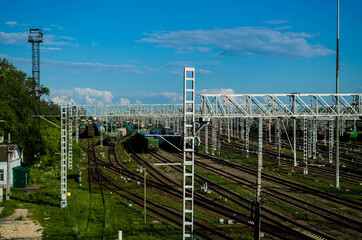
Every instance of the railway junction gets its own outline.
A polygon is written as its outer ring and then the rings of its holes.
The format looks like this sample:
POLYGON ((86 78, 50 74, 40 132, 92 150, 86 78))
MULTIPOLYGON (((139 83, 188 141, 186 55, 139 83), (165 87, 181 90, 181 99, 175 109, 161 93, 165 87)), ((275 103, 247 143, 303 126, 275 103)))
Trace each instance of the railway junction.
MULTIPOLYGON (((223 223, 227 217, 231 223, 237 222, 255 230, 254 236, 261 233, 284 239, 334 239, 332 236, 289 219, 267 206, 260 206, 266 194, 272 199, 280 201, 349 229, 360 235, 360 221, 336 212, 326 209, 295 196, 291 196, 290 191, 313 195, 314 201, 332 202, 356 210, 359 217, 362 210, 357 202, 316 189, 310 186, 291 181, 266 173, 262 173, 262 169, 271 168, 263 160, 273 161, 273 171, 287 171, 289 175, 300 173, 305 176, 323 176, 335 182, 330 187, 340 189, 340 181, 361 186, 361 170, 360 147, 348 145, 339 140, 354 133, 361 127, 362 107, 362 94, 201 94, 199 100, 195 94, 195 68, 184 68, 184 100, 183 104, 97 105, 74 105, 64 96, 61 105, 61 208, 67 207, 67 169, 73 169, 72 147, 73 137, 79 142, 79 127, 81 119, 90 119, 99 123, 126 122, 134 125, 134 131, 144 129, 148 126, 161 126, 172 129, 179 136, 183 137, 181 147, 177 147, 167 140, 171 136, 166 133, 156 132, 156 138, 165 140, 176 151, 157 153, 151 153, 153 165, 134 151, 137 146, 136 140, 128 139, 123 144, 124 149, 140 168, 145 168, 152 178, 147 184, 173 198, 182 198, 182 212, 173 212, 172 220, 176 226, 182 227, 183 239, 196 237, 216 239, 233 239, 232 236, 203 225, 194 215, 198 208, 224 216, 218 220, 223 223), (253 201, 195 172, 195 168, 200 168, 222 178, 226 178, 230 183, 246 187, 255 196, 253 201), (201 185, 204 192, 213 191, 236 208, 212 202, 194 188, 201 185), (256 157, 257 161, 248 166, 225 159, 225 151, 234 153, 247 159, 256 157), (183 181, 179 182, 160 171, 159 167, 181 173, 183 181), (201 138, 202 148, 195 150, 195 137, 201 138), (245 173, 247 178, 239 177, 239 170, 245 173), (280 224, 270 224, 280 220, 280 224), (213 165, 224 166, 218 168, 213 165), (243 211, 236 210, 243 207, 243 211)), ((95 164, 96 172, 89 172, 104 187, 115 192, 119 187, 97 169, 101 166, 114 173, 122 173, 124 178, 132 181, 141 182, 142 176, 132 173, 119 161, 114 147, 108 146, 109 163, 99 160, 95 146, 103 145, 101 136, 98 143, 94 143, 86 149, 89 164, 95 164)), ((146 200, 147 204, 162 209, 164 215, 156 211, 158 216, 162 216, 167 220, 170 213, 157 203, 146 200)))

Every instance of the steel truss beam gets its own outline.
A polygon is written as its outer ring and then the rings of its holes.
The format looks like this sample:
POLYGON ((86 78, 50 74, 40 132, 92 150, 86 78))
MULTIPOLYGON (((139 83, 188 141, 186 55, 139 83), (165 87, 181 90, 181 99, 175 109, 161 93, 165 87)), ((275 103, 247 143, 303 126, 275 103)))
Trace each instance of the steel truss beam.
POLYGON ((362 109, 361 102, 362 94, 226 94, 201 94, 202 116, 206 116, 224 118, 238 117, 243 118, 274 118, 278 117, 285 118, 311 118, 320 119, 336 117, 337 116, 347 118, 354 118, 362 116, 362 109))

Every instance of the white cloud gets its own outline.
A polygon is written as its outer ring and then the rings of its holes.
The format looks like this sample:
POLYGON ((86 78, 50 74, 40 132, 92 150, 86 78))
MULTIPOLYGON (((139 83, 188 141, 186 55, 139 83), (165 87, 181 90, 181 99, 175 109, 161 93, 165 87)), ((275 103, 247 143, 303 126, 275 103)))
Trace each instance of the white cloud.
POLYGON ((26 32, 24 32, 10 33, 0 32, 0 45, 24 45, 28 44, 28 35, 30 35, 26 32))
POLYGON ((91 46, 98 46, 99 44, 97 42, 93 41, 91 41, 91 46))
POLYGON ((287 23, 290 21, 286 20, 271 20, 267 21, 262 22, 264 23, 271 24, 271 25, 276 24, 280 24, 287 23))
POLYGON ((213 71, 202 69, 197 69, 196 71, 201 74, 211 74, 212 72, 213 71))
POLYGON ((168 73, 170 73, 175 75, 179 75, 182 76, 183 74, 182 70, 173 70, 168 73))
POLYGON ((143 104, 140 100, 136 99, 135 103, 138 104, 143 104))
POLYGON ((62 39, 71 40, 75 40, 75 38, 68 36, 58 36, 58 38, 62 39))
POLYGON ((44 45, 61 46, 69 46, 78 47, 79 45, 79 44, 71 42, 68 42, 74 40, 74 38, 67 36, 59 36, 52 34, 44 34, 43 39, 44 37, 44 41, 43 43, 44 45), (64 41, 61 39, 68 40, 70 41, 64 41))
POLYGON ((199 95, 200 94, 235 94, 235 91, 234 90, 230 88, 225 89, 221 88, 223 89, 203 89, 199 91, 197 91, 199 95))
POLYGON ((55 24, 53 24, 50 26, 60 29, 58 30, 63 30, 63 27, 59 25, 55 24))
POLYGON ((52 29, 50 28, 42 28, 43 31, 52 31, 52 29))
POLYGON ((4 24, 8 25, 13 26, 15 25, 18 25, 18 23, 14 21, 9 21, 4 24))
POLYGON ((51 92, 50 97, 53 102, 58 103, 60 102, 61 98, 61 96, 66 96, 72 99, 73 103, 76 104, 101 105, 108 104, 112 104, 113 94, 109 91, 102 91, 94 89, 88 88, 75 88, 73 89, 65 89, 55 90, 51 89, 51 92))
POLYGON ((62 48, 56 47, 42 47, 39 49, 44 50, 55 51, 62 50, 62 48))
POLYGON ((184 51, 188 52, 193 51, 206 52, 204 48, 215 50, 219 55, 228 56, 247 56, 262 57, 285 58, 310 58, 318 56, 325 56, 334 54, 334 51, 327 48, 321 45, 313 44, 308 43, 306 39, 312 38, 316 35, 302 32, 298 33, 284 33, 277 30, 265 27, 237 27, 239 28, 227 29, 197 30, 191 30, 187 31, 183 30, 166 32, 158 32, 150 34, 145 34, 148 36, 138 41, 153 44, 159 47, 173 48, 179 51, 184 51))
POLYGON ((120 103, 122 105, 126 105, 130 104, 130 100, 127 98, 120 98, 119 104, 120 103))
POLYGON ((74 88, 73 91, 73 97, 76 99, 84 100, 88 104, 100 104, 98 105, 105 104, 111 104, 112 102, 113 94, 109 91, 100 91, 95 89, 87 88, 74 88))
POLYGON ((50 99, 56 104, 60 104, 61 102, 61 97, 60 96, 56 96, 50 99))

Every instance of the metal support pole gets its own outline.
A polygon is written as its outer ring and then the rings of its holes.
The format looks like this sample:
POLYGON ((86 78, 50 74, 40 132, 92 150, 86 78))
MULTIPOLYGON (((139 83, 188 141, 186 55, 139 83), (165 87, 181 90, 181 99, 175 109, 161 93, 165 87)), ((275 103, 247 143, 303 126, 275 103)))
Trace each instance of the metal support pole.
POLYGON ((230 143, 230 135, 231 131, 230 133, 231 129, 230 122, 230 118, 228 118, 227 121, 228 121, 227 124, 227 129, 228 139, 228 143, 230 143))
POLYGON ((272 142, 272 138, 271 134, 272 130, 271 132, 271 126, 272 120, 270 117, 269 120, 268 128, 269 134, 269 142, 270 144, 272 142))
POLYGON ((333 120, 329 120, 329 163, 331 164, 333 161, 333 153, 334 137, 334 129, 333 122, 334 122, 333 120))
POLYGON ((11 182, 11 161, 12 155, 14 151, 14 147, 15 146, 11 145, 11 136, 9 132, 8 134, 8 139, 7 156, 7 176, 6 193, 6 200, 10 200, 11 182))
POLYGON ((72 150, 72 143, 73 143, 72 139, 72 135, 73 117, 73 113, 72 104, 69 100, 69 104, 68 111, 69 109, 68 122, 68 134, 69 138, 68 147, 68 169, 72 170, 73 157, 72 150))
POLYGON ((194 235, 193 230, 194 232, 194 151, 195 129, 195 68, 184 68, 184 97, 183 106, 184 110, 183 117, 183 130, 184 135, 183 146, 183 239, 189 238, 193 239, 194 235))
POLYGON ((235 131, 233 127, 234 127, 234 118, 230 118, 230 138, 234 137, 234 131, 235 131))
MULTIPOLYGON (((335 152, 336 156, 335 163, 335 188, 339 190, 339 143, 339 139, 340 131, 339 133, 340 125, 340 118, 338 115, 336 118, 336 141, 335 152)), ((336 93, 339 94, 339 0, 337 0, 337 44, 336 63, 336 93)), ((336 101, 337 108, 337 112, 339 115, 339 98, 337 94, 337 103, 336 101)))
POLYGON ((76 116, 75 120, 76 136, 76 142, 79 143, 79 114, 78 107, 75 106, 75 110, 74 108, 76 116))
POLYGON ((101 131, 99 132, 100 136, 100 146, 103 150, 103 137, 104 131, 101 131))
POLYGON ((245 137, 245 132, 244 119, 241 119, 241 122, 240 129, 241 127, 240 136, 243 141, 245 139, 244 135, 245 137))
POLYGON ((276 119, 275 130, 275 137, 276 147, 278 150, 278 165, 281 165, 281 159, 280 155, 281 151, 281 135, 280 120, 278 119, 276 119))
POLYGON ((68 111, 68 98, 63 96, 64 97, 61 97, 61 146, 61 208, 63 208, 67 207, 67 142, 68 138, 67 133, 68 133, 67 129, 68 111))
POLYGON ((263 126, 263 119, 259 117, 258 122, 258 156, 257 169, 256 190, 256 201, 255 212, 254 233, 254 238, 255 240, 259 240, 260 239, 261 221, 261 181, 262 161, 262 148, 263 140, 262 142, 263 126))
POLYGON ((323 121, 322 129, 323 131, 323 135, 324 139, 323 137, 324 146, 326 146, 327 142, 328 122, 326 119, 325 121, 323 121))
POLYGON ((240 128, 239 130, 240 124, 240 118, 236 118, 236 123, 235 124, 236 128, 236 132, 235 137, 238 137, 239 136, 240 128))
POLYGON ((308 124, 306 118, 303 118, 303 174, 308 174, 308 168, 307 164, 308 157, 307 152, 307 143, 309 143, 308 139, 308 135, 309 129, 308 131, 307 124, 308 124))
POLYGON ((249 158, 249 137, 250 125, 249 120, 247 117, 245 120, 246 127, 245 136, 245 149, 246 153, 245 157, 248 158, 249 158))
MULTIPOLYGON (((297 164, 297 160, 296 151, 297 153, 296 138, 297 138, 296 135, 296 118, 293 118, 293 150, 294 148, 293 154, 294 166, 295 166, 299 165, 297 164)), ((297 97, 293 96, 293 114, 296 114, 296 98, 297 97)))
POLYGON ((218 132, 217 143, 217 155, 220 156, 221 152, 221 127, 222 121, 220 118, 218 122, 219 124, 218 132))
POLYGON ((144 172, 144 222, 146 225, 147 219, 147 196, 146 192, 147 186, 146 187, 147 181, 147 171, 145 167, 143 168, 144 172))
POLYGON ((212 150, 211 154, 214 155, 215 155, 215 153, 217 149, 217 130, 216 128, 217 124, 217 120, 214 118, 212 121, 212 150))
POLYGON ((316 159, 317 155, 316 144, 317 146, 317 121, 318 120, 314 119, 312 121, 312 139, 313 137, 312 142, 312 155, 313 159, 316 159))
POLYGON ((208 124, 206 124, 205 129, 205 145, 204 143, 205 147, 205 153, 208 153, 208 124))
POLYGON ((308 153, 308 158, 311 158, 312 156, 312 138, 313 140, 312 136, 313 132, 312 131, 312 120, 306 120, 306 128, 308 129, 306 129, 308 136, 307 135, 308 149, 307 147, 308 151, 307 151, 308 153))

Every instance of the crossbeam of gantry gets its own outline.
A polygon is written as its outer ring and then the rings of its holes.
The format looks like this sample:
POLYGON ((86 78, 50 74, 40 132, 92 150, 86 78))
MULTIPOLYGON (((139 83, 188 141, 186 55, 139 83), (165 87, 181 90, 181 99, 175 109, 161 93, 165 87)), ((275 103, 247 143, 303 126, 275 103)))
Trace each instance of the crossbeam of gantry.
POLYGON ((121 116, 140 117, 142 116, 147 117, 154 116, 158 117, 167 116, 179 116, 179 117, 183 116, 183 108, 182 104, 130 104, 126 105, 76 105, 78 112, 79 116, 95 116, 104 117, 121 116))
POLYGON ((355 119, 362 116, 362 94, 201 94, 201 115, 204 116, 222 118, 236 117, 243 118, 308 118, 323 119, 336 117, 338 116, 344 119, 355 119))

